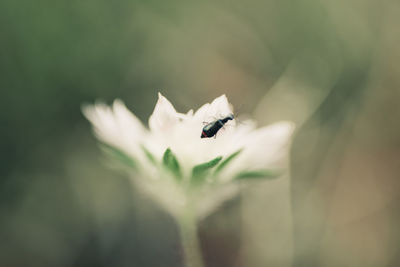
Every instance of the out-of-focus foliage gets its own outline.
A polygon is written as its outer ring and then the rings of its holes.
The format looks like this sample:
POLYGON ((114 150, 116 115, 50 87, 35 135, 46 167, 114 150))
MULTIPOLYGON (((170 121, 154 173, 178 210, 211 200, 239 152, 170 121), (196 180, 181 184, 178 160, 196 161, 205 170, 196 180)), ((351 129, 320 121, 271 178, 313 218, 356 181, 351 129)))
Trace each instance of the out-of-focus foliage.
POLYGON ((281 194, 279 198, 290 198, 291 203, 267 202, 269 192, 259 187, 250 198, 244 194, 242 208, 238 199, 201 224, 201 235, 208 266, 289 266, 292 261, 295 266, 397 266, 400 262, 399 201, 400 129, 398 125, 400 92, 400 38, 398 27, 400 20, 400 4, 395 1, 352 0, 348 1, 327 0, 207 1, 196 2, 162 1, 48 0, 22 1, 2 0, 0 4, 0 202, 0 266, 181 266, 180 246, 174 221, 157 208, 123 176, 107 168, 80 110, 81 103, 100 99, 110 101, 119 96, 142 119, 149 117, 156 100, 156 91, 162 91, 183 112, 225 93, 241 113, 253 112, 262 125, 282 118, 292 120, 299 125, 293 145, 291 161, 290 196, 281 194), (282 232, 271 222, 287 227, 293 216, 293 248, 279 242, 282 232), (272 215, 283 215, 282 219, 270 220, 272 215))

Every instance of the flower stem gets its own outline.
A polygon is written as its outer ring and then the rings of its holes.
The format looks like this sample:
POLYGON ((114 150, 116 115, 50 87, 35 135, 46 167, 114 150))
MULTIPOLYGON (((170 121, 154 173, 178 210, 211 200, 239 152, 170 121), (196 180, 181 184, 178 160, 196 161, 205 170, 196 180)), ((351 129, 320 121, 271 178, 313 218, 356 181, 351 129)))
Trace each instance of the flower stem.
POLYGON ((204 263, 202 257, 201 248, 198 236, 197 230, 197 224, 196 219, 192 205, 187 205, 178 220, 181 239, 184 256, 185 267, 204 267, 204 263))

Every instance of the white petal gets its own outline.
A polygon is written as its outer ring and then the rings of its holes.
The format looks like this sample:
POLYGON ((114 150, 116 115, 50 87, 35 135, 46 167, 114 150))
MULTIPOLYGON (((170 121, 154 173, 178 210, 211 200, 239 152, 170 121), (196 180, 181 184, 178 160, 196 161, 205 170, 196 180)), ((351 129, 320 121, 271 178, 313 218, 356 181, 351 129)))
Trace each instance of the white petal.
POLYGON ((140 120, 129 111, 121 100, 118 99, 114 101, 113 105, 114 117, 118 126, 121 136, 128 141, 133 142, 137 142, 139 138, 141 138, 146 131, 140 120))
POLYGON ((112 108, 102 103, 97 103, 94 105, 88 105, 81 107, 84 114, 93 125, 96 136, 102 141, 119 148, 131 155, 136 157, 138 154, 138 146, 146 131, 142 124, 125 106, 121 100, 115 100, 112 108))
POLYGON ((116 138, 116 125, 112 112, 109 107, 102 103, 97 103, 94 105, 86 105, 82 107, 82 112, 92 124, 97 137, 101 140, 110 143, 116 138))
POLYGON ((177 112, 177 117, 182 120, 185 120, 192 119, 193 115, 193 109, 189 110, 185 115, 185 113, 181 113, 177 112))
POLYGON ((229 103, 225 94, 224 94, 214 100, 211 104, 211 110, 220 117, 222 116, 226 116, 232 114, 233 112, 232 106, 229 103))
POLYGON ((283 160, 287 159, 291 136, 295 128, 294 123, 286 121, 282 121, 277 123, 258 129, 249 135, 245 151, 249 156, 249 164, 253 165, 256 168, 281 168, 284 164, 283 160))
POLYGON ((158 97, 159 97, 154 110, 152 114, 149 119, 149 124, 150 130, 154 132, 158 132, 168 130, 174 127, 177 122, 178 124, 179 118, 178 114, 171 103, 163 96, 159 92, 158 97))
POLYGON ((197 110, 194 115, 195 119, 199 120, 197 121, 202 121, 209 118, 206 118, 209 116, 210 104, 208 103, 206 103, 197 110))
POLYGON ((197 120, 201 121, 202 120, 206 121, 209 120, 213 120, 227 116, 234 113, 231 105, 229 103, 226 96, 224 95, 220 95, 222 96, 215 98, 211 104, 208 103, 199 108, 196 112, 194 116, 197 120))
POLYGON ((288 152, 292 134, 294 129, 294 124, 291 122, 282 121, 253 131, 246 134, 236 136, 234 144, 239 147, 243 147, 243 150, 239 155, 223 172, 224 176, 222 180, 227 181, 239 172, 246 170, 258 170, 262 169, 281 170, 288 166, 286 166, 288 156, 288 152), (238 139, 240 136, 241 140, 238 139))

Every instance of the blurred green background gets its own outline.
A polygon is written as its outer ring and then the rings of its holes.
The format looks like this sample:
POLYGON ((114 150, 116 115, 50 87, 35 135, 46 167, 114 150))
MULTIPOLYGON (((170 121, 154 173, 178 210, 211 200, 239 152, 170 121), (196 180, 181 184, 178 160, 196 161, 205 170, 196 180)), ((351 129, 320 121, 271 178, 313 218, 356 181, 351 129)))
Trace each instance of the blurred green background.
POLYGON ((177 230, 173 220, 144 195, 132 188, 126 177, 107 168, 89 126, 80 111, 81 104, 101 99, 109 103, 119 97, 145 124, 153 109, 159 90, 182 112, 195 108, 225 93, 240 113, 250 113, 262 126, 280 119, 294 120, 297 126, 290 157, 291 172, 289 194, 280 197, 290 200, 290 216, 285 218, 293 237, 275 255, 270 254, 281 234, 272 225, 266 226, 271 218, 262 190, 245 194, 229 203, 201 224, 201 237, 208 266, 400 266, 400 176, 400 89, 400 1, 351 0, 347 1, 328 0, 206 1, 197 2, 163 1, 48 0, 28 1, 2 0, 0 4, 0 126, 0 266, 182 266, 181 249, 177 230), (266 208, 258 217, 242 219, 249 207, 266 208), (265 229, 266 240, 254 240, 251 229, 265 229), (245 198, 258 193, 260 201, 250 202, 245 198))

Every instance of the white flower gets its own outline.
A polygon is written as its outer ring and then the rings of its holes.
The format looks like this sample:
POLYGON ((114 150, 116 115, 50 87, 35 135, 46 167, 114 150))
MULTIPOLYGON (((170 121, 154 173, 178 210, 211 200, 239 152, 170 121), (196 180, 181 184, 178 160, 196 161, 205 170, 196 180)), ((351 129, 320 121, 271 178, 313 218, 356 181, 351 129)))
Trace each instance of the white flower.
POLYGON ((233 114, 233 110, 225 95, 218 97, 210 104, 205 104, 195 112, 191 110, 185 114, 177 112, 169 101, 160 94, 153 113, 149 119, 149 130, 145 127, 125 106, 120 100, 115 100, 112 107, 99 103, 83 106, 83 113, 92 123, 97 137, 119 160, 127 165, 132 172, 132 176, 135 182, 152 196, 174 216, 179 216, 183 208, 189 204, 195 209, 195 213, 198 218, 203 218, 212 212, 224 201, 234 196, 238 191, 238 180, 249 178, 274 177, 285 169, 289 142, 294 126, 291 122, 279 122, 269 126, 257 129, 252 121, 246 121, 242 123, 236 123, 234 119, 229 121, 217 133, 216 138, 200 138, 205 122, 211 122, 233 114))

